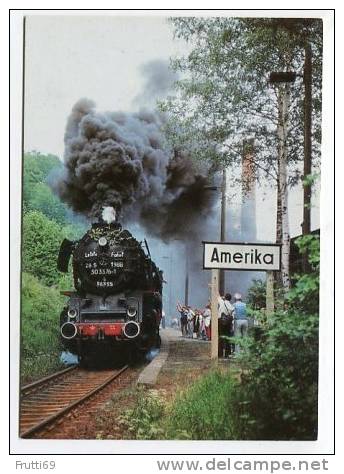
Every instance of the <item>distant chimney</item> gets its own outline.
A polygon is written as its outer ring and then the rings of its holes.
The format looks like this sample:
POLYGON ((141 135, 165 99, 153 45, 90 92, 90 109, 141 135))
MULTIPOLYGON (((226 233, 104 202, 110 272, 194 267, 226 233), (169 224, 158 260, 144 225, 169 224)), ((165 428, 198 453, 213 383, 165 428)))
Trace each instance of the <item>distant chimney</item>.
POLYGON ((241 218, 241 238, 245 241, 256 241, 256 198, 255 194, 256 183, 255 185, 256 175, 254 159, 254 139, 248 139, 243 141, 242 162, 242 195, 241 218))

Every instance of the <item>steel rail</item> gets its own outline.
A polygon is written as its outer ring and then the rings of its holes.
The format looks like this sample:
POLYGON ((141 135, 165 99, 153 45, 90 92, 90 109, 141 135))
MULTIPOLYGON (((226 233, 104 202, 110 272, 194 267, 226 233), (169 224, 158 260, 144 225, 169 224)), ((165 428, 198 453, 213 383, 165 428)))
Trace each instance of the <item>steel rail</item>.
POLYGON ((23 386, 20 390, 22 395, 23 393, 27 391, 40 386, 47 382, 59 377, 60 376, 64 374, 72 371, 78 368, 78 366, 76 365, 72 365, 74 366, 69 367, 42 378, 38 380, 23 386))
POLYGON ((75 408, 82 403, 90 398, 94 395, 99 392, 129 368, 127 364, 114 374, 109 377, 102 383, 78 399, 69 404, 52 415, 43 420, 20 434, 20 438, 26 438, 31 435, 42 429, 54 421, 61 417, 75 408))

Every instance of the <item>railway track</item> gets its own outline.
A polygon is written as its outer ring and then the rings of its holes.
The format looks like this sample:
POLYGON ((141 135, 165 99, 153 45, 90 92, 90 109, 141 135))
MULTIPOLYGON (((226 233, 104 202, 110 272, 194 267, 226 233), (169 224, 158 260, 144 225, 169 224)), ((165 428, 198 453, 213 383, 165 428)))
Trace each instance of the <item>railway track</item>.
POLYGON ((127 364, 120 369, 88 371, 75 366, 56 373, 51 375, 31 384, 24 386, 21 390, 20 413, 20 438, 28 438, 42 431, 83 403, 99 392, 128 369, 127 364))

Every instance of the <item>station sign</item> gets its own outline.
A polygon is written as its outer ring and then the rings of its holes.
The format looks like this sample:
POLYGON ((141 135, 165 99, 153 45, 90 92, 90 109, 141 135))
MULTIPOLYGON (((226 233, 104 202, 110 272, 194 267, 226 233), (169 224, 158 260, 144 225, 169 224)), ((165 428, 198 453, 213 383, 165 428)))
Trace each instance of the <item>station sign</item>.
POLYGON ((281 245, 277 244, 247 243, 202 242, 204 246, 203 261, 203 269, 210 269, 239 270, 246 271, 279 271, 281 267, 281 245))

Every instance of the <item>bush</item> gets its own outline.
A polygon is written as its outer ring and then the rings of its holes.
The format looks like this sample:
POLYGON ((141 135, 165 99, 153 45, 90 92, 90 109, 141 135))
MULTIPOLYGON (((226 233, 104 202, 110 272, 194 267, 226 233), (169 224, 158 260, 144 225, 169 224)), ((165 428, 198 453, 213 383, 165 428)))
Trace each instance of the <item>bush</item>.
MULTIPOLYGON (((248 422, 240 435, 245 439, 296 440, 314 440, 317 436, 318 351, 318 313, 320 248, 318 236, 307 235, 296 240, 301 253, 306 253, 312 269, 310 273, 298 275, 295 285, 286 296, 287 306, 284 311, 277 311, 269 317, 259 337, 247 337, 241 361, 246 370, 240 387, 241 399, 246 401, 247 418, 248 422)), ((283 306, 281 301, 278 305, 283 306)))
POLYGON ((164 436, 164 431, 161 425, 162 418, 165 412, 165 406, 164 402, 155 391, 145 392, 145 389, 139 388, 136 392, 134 407, 126 410, 118 419, 119 423, 125 427, 132 439, 162 439, 164 436))
POLYGON ((317 426, 318 349, 318 316, 283 312, 274 314, 269 320, 267 328, 259 339, 247 338, 246 347, 241 359, 243 366, 247 369, 244 373, 240 389, 240 398, 246 402, 247 419, 248 423, 244 425, 241 434, 242 439, 295 440, 316 440, 317 426))
POLYGON ((310 272, 300 275, 294 275, 296 283, 287 296, 287 301, 293 310, 309 314, 318 314, 319 310, 319 284, 320 256, 320 238, 316 235, 305 235, 297 239, 296 242, 299 248, 301 254, 306 254, 310 265, 310 272))
POLYGON ((40 279, 44 284, 49 285, 58 284, 61 274, 57 269, 57 258, 60 246, 64 236, 62 229, 56 222, 50 220, 40 212, 32 211, 26 214, 23 218, 23 244, 22 257, 23 271, 28 272, 40 279))
POLYGON ((32 378, 44 375, 60 366, 59 359, 61 348, 59 336, 59 316, 64 304, 65 298, 59 294, 58 290, 54 288, 49 288, 41 284, 38 279, 28 273, 23 273, 22 278, 21 324, 21 374, 24 379, 32 378))
POLYGON ((247 295, 247 302, 250 307, 255 310, 263 308, 266 306, 266 283, 259 279, 253 279, 253 283, 249 289, 247 295))

